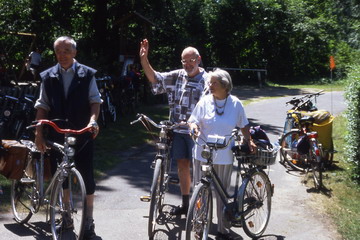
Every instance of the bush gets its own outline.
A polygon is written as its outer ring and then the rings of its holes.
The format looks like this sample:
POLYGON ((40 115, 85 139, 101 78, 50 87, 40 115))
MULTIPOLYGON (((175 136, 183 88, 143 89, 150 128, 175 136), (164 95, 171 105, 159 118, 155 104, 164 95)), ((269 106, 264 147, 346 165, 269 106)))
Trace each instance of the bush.
POLYGON ((347 161, 351 162, 352 170, 352 177, 360 183, 360 65, 351 66, 348 76, 349 83, 346 89, 345 96, 347 103, 348 109, 347 107, 346 116, 348 120, 347 133, 345 139, 346 143, 345 150, 347 161))

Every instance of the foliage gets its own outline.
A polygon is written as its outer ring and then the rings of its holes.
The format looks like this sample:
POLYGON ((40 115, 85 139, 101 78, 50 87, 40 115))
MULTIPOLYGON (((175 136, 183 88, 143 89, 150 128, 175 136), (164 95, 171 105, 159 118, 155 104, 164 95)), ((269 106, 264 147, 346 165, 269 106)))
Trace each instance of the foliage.
MULTIPOLYGON (((129 55, 137 57, 139 43, 142 38, 149 38, 151 47, 150 61, 156 70, 161 71, 181 67, 179 60, 182 48, 191 45, 199 49, 205 67, 211 66, 237 68, 267 68, 268 78, 274 82, 288 81, 288 79, 320 79, 329 76, 329 56, 334 55, 336 62, 336 69, 333 74, 338 78, 345 76, 347 66, 358 62, 360 58, 360 34, 358 30, 360 25, 360 5, 354 0, 234 0, 143 0, 135 1, 97 0, 93 1, 75 0, 0 0, 0 32, 27 32, 36 34, 36 43, 43 51, 44 67, 54 64, 52 45, 55 38, 61 35, 72 35, 78 43, 78 60, 106 73, 118 74, 120 68, 119 55, 129 55)), ((29 51, 31 39, 2 33, 0 40, 9 50, 9 61, 12 68, 19 72, 29 51)))
POLYGON ((348 122, 346 140, 346 152, 347 160, 351 163, 352 173, 352 177, 360 183, 360 64, 352 67, 350 71, 348 76, 349 84, 346 90, 346 97, 348 109, 347 110, 346 115, 348 122))

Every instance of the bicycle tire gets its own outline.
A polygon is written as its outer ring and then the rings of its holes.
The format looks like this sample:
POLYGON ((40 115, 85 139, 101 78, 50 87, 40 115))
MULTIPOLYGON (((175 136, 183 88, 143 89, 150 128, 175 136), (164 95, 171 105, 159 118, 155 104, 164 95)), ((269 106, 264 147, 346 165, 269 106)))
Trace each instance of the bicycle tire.
POLYGON ((86 191, 84 182, 81 175, 77 169, 71 168, 68 173, 68 177, 63 180, 58 180, 55 184, 53 188, 51 193, 50 204, 50 222, 52 235, 54 240, 65 239, 82 239, 84 231, 85 220, 86 216, 86 191), (68 213, 72 220, 73 226, 72 228, 68 227, 64 227, 63 216, 66 213, 68 213), (69 191, 69 203, 67 208, 65 205, 64 198, 67 191, 69 191), (68 183, 67 189, 63 189, 63 184, 68 183))
POLYGON ((322 156, 316 156, 313 152, 312 155, 311 159, 312 172, 314 183, 316 189, 321 189, 322 187, 322 181, 323 177, 322 174, 324 167, 323 161, 322 160, 322 156))
POLYGON ((98 120, 99 118, 99 122, 102 126, 102 127, 106 128, 107 124, 106 114, 106 110, 104 106, 102 105, 104 104, 101 104, 100 109, 99 115, 98 120))
POLYGON ((112 103, 112 99, 110 95, 107 99, 108 109, 108 113, 109 117, 112 122, 116 122, 117 118, 116 108, 112 103))
POLYGON ((293 150, 291 145, 296 141, 298 141, 300 137, 300 135, 298 131, 290 131, 283 136, 280 141, 280 162, 286 162, 291 168, 305 172, 309 167, 308 160, 306 155, 298 155, 297 150, 293 150))
POLYGON ((161 188, 163 180, 163 174, 162 159, 158 158, 159 159, 156 159, 153 177, 150 193, 150 198, 151 196, 150 203, 149 213, 148 230, 148 235, 150 239, 152 239, 155 233, 155 229, 158 217, 161 212, 162 202, 163 202, 164 194, 161 188))
MULTIPOLYGON (((31 177, 29 174, 28 176, 24 173, 22 177, 23 181, 21 179, 17 180, 12 180, 11 189, 11 202, 12 210, 14 217, 15 221, 22 224, 28 222, 31 217, 32 217, 33 213, 38 207, 39 201, 33 201, 32 198, 38 199, 36 188, 36 171, 34 171, 31 177), (28 181, 24 181, 25 179, 28 181)), ((30 162, 33 164, 35 162, 30 162)), ((27 159, 29 160, 29 156, 27 159)))
POLYGON ((271 184, 269 179, 267 175, 262 171, 252 171, 250 175, 245 178, 240 188, 239 209, 242 215, 242 226, 245 233, 251 238, 256 238, 262 235, 266 229, 269 221, 271 210, 271 201, 272 193, 271 184))
POLYGON ((189 209, 187 214, 185 230, 186 230, 186 240, 201 239, 207 239, 209 232, 212 219, 213 204, 212 199, 212 194, 210 185, 199 182, 196 186, 190 202, 189 209))

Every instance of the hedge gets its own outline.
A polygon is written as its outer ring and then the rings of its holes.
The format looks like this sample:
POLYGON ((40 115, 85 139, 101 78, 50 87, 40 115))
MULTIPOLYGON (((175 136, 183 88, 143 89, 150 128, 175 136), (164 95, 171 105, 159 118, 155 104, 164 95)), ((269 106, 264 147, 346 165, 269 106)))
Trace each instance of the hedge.
POLYGON ((345 152, 347 160, 351 163, 352 171, 352 178, 360 183, 360 65, 356 65, 349 68, 351 69, 348 74, 349 85, 346 88, 345 94, 345 98, 347 103, 347 107, 346 116, 348 120, 347 131, 345 138, 346 143, 345 148, 345 152))

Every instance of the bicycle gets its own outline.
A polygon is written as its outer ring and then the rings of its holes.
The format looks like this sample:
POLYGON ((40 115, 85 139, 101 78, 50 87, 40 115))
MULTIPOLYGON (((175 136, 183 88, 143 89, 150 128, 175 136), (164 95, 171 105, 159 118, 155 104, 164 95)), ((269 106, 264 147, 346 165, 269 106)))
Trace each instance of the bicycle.
POLYGON ((226 137, 209 135, 207 141, 203 140, 205 144, 200 146, 203 146, 202 157, 208 160, 201 168, 203 176, 195 188, 191 198, 186 220, 186 240, 195 239, 207 239, 212 219, 213 204, 211 186, 219 194, 221 199, 225 206, 223 211, 225 219, 229 227, 242 227, 247 235, 252 238, 260 237, 264 232, 267 226, 269 220, 271 209, 271 198, 273 194, 273 186, 268 176, 263 170, 274 163, 278 151, 278 147, 266 149, 258 147, 255 154, 249 154, 244 152, 243 145, 239 144, 241 137, 238 129, 234 129, 229 139, 226 141, 226 137), (232 148, 234 156, 238 162, 234 191, 232 195, 229 195, 220 181, 213 167, 213 156, 215 150, 226 148, 234 138, 236 145, 232 148), (243 181, 239 186, 240 177, 243 181))
POLYGON ((318 133, 310 129, 313 124, 315 120, 313 117, 306 116, 301 118, 301 112, 292 112, 297 115, 299 119, 299 128, 293 129, 285 134, 280 141, 280 163, 284 164, 285 162, 291 167, 296 170, 299 170, 307 173, 312 170, 315 187, 317 189, 322 189, 322 173, 324 170, 325 160, 324 162, 322 144, 318 140, 318 133))
POLYGON ((334 150, 333 143, 331 135, 332 131, 332 122, 334 118, 328 111, 324 111, 318 110, 317 105, 317 98, 325 93, 322 89, 321 91, 315 93, 307 94, 303 96, 299 97, 295 97, 286 103, 286 105, 292 105, 291 109, 287 111, 287 116, 285 121, 283 133, 279 140, 288 132, 295 128, 302 129, 299 123, 299 119, 303 116, 313 116, 315 119, 314 123, 310 126, 311 130, 318 132, 318 140, 322 143, 323 147, 323 155, 326 166, 331 166, 333 163, 334 152, 335 154, 337 150, 334 150))
POLYGON ((111 78, 109 77, 105 77, 101 78, 97 78, 96 80, 103 102, 100 107, 100 114, 99 119, 101 123, 105 128, 106 126, 109 118, 112 122, 116 122, 117 117, 116 108, 113 103, 113 99, 110 90, 110 82, 111 78))
POLYGON ((168 190, 168 186, 169 182, 174 183, 178 183, 178 180, 174 178, 171 178, 170 173, 171 164, 170 153, 172 138, 172 130, 182 125, 178 123, 173 123, 167 120, 162 121, 158 124, 144 114, 137 114, 138 119, 129 123, 132 125, 140 121, 145 127, 150 132, 150 124, 155 127, 160 129, 159 137, 156 143, 157 152, 154 160, 151 166, 154 170, 151 188, 150 189, 150 196, 142 196, 139 200, 146 202, 150 202, 149 216, 148 227, 148 233, 149 239, 153 239, 155 233, 155 229, 159 215, 162 213, 162 210, 165 194, 168 190))
POLYGON ((46 206, 46 222, 50 221, 52 237, 55 240, 66 238, 82 239, 86 214, 86 194, 85 185, 82 176, 76 168, 73 159, 75 152, 73 146, 76 142, 76 138, 72 135, 77 135, 92 131, 92 127, 88 127, 78 130, 64 129, 60 129, 55 122, 48 120, 36 120, 34 124, 27 127, 27 129, 32 129, 38 126, 45 125, 49 125, 57 132, 65 135, 65 140, 63 145, 47 140, 47 145, 62 155, 62 162, 58 164, 56 171, 45 190, 44 171, 44 162, 46 157, 37 150, 35 145, 32 141, 26 140, 21 141, 29 150, 26 166, 22 177, 18 180, 13 180, 11 186, 11 205, 15 221, 22 224, 28 222, 33 214, 37 214, 42 206, 46 206), (50 211, 50 219, 47 217, 50 211))

